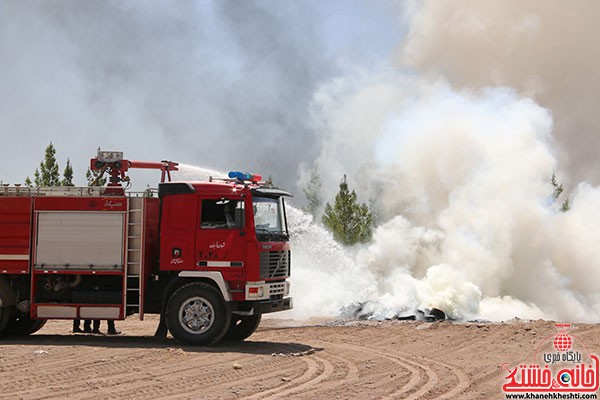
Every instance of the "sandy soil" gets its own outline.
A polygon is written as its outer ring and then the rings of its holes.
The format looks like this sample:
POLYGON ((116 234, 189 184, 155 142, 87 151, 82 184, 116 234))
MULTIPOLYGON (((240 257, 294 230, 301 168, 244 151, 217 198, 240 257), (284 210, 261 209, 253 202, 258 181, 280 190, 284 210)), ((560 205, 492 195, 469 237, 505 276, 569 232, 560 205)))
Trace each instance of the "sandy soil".
MULTIPOLYGON (((265 319, 258 331, 245 343, 223 344, 210 348, 185 347, 172 339, 159 340, 152 337, 157 321, 153 315, 142 322, 133 318, 116 323, 123 333, 119 336, 71 334, 69 321, 51 321, 35 335, 18 339, 0 339, 0 399, 88 399, 107 398, 130 399, 260 399, 268 398, 293 399, 372 399, 378 398, 447 399, 501 399, 505 373, 499 368, 504 362, 513 365, 530 359, 539 343, 557 333, 552 322, 467 323, 396 321, 297 321, 265 319)), ((600 348, 600 326, 581 324, 571 331, 597 355, 600 348)))

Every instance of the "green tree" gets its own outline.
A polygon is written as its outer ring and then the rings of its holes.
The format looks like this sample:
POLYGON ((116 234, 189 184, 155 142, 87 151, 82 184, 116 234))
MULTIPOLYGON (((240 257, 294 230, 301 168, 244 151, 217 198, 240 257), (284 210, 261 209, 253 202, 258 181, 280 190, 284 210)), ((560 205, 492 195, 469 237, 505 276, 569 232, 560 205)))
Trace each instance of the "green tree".
POLYGON ((60 180, 59 167, 55 157, 56 151, 51 141, 50 144, 46 147, 44 160, 40 164, 39 170, 36 168, 34 175, 34 182, 37 187, 46 186, 60 186, 60 180))
POLYGON ((69 158, 67 158, 67 160, 65 168, 63 172, 63 179, 61 183, 62 186, 75 186, 72 182, 73 178, 73 169, 69 158))
POLYGON ((333 234, 335 239, 339 242, 346 245, 351 245, 359 242, 364 243, 371 239, 374 226, 374 217, 367 204, 359 204, 355 191, 350 192, 348 186, 345 174, 339 186, 339 191, 335 198, 333 206, 328 202, 322 219, 323 223, 333 234))
POLYGON ((101 172, 99 171, 92 171, 89 167, 86 173, 86 177, 88 184, 88 186, 103 186, 107 183, 107 178, 103 176, 101 172))
POLYGON ((63 173, 63 178, 61 181, 59 170, 59 166, 56 160, 56 149, 51 141, 45 150, 44 159, 34 173, 34 179, 33 183, 28 175, 25 180, 25 186, 31 187, 35 184, 36 187, 47 186, 74 186, 72 181, 74 173, 70 159, 68 159, 63 173))
POLYGON ((303 190, 304 193, 308 201, 308 205, 305 207, 305 211, 310 213, 316 218, 318 213, 321 208, 323 203, 322 192, 322 186, 320 177, 316 168, 312 168, 310 179, 307 185, 303 190))
POLYGON ((551 184, 553 185, 554 189, 553 196, 556 201, 560 196, 564 190, 563 185, 558 183, 556 175, 555 176, 554 172, 551 178, 551 184))
POLYGON ((567 198, 563 203, 561 206, 560 210, 563 212, 565 212, 571 209, 570 202, 569 198, 567 198))
MULTIPOLYGON (((554 200, 557 201, 560 196, 563 193, 564 189, 562 183, 559 183, 555 174, 553 173, 552 178, 551 176, 550 182, 554 188, 553 195, 554 200)), ((560 210, 563 212, 570 210, 570 202, 568 197, 562 204, 560 210)))

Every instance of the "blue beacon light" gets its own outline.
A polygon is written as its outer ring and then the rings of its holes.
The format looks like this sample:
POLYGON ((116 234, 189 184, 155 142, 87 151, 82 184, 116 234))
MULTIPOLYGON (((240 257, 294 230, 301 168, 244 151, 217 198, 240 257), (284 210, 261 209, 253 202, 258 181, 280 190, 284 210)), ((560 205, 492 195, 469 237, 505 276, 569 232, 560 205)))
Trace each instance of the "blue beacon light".
POLYGON ((230 171, 228 174, 229 178, 233 179, 237 179, 243 181, 252 179, 252 175, 247 173, 245 173, 238 171, 230 171))

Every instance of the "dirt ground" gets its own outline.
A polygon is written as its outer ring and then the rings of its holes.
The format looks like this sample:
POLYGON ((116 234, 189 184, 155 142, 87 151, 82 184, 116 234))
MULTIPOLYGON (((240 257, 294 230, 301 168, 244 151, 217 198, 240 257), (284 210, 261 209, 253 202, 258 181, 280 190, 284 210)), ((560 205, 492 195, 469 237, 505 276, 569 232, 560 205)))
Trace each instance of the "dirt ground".
MULTIPOLYGON (((70 321, 51 321, 35 335, 18 339, 0 339, 0 399, 261 399, 270 398, 290 399, 501 399, 505 373, 499 368, 504 362, 513 366, 530 359, 539 343, 557 333, 553 323, 544 321, 495 323, 471 323, 396 321, 299 321, 264 319, 259 330, 245 342, 202 348, 184 346, 172 339, 161 340, 151 337, 158 322, 155 316, 148 316, 144 322, 134 318, 116 323, 122 334, 118 336, 72 334, 70 321)), ((600 326, 580 324, 570 331, 596 355, 600 349, 600 326)))

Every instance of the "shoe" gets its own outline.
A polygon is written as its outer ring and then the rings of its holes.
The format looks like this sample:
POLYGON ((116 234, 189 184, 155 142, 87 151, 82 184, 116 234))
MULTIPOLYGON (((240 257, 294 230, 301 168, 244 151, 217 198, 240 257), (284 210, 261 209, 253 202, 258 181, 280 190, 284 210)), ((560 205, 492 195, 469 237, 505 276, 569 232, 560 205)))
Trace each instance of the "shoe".
POLYGON ((106 333, 109 335, 117 335, 121 334, 121 331, 114 330, 110 330, 106 333))
POLYGON ((98 329, 94 329, 90 332, 93 334, 101 334, 100 330, 98 329))
POLYGON ((80 328, 76 327, 78 328, 73 328, 73 331, 71 332, 76 333, 83 333, 84 331, 80 328))
POLYGON ((84 328, 82 332, 85 333, 92 333, 92 332, 91 328, 87 327, 89 328, 84 328))

